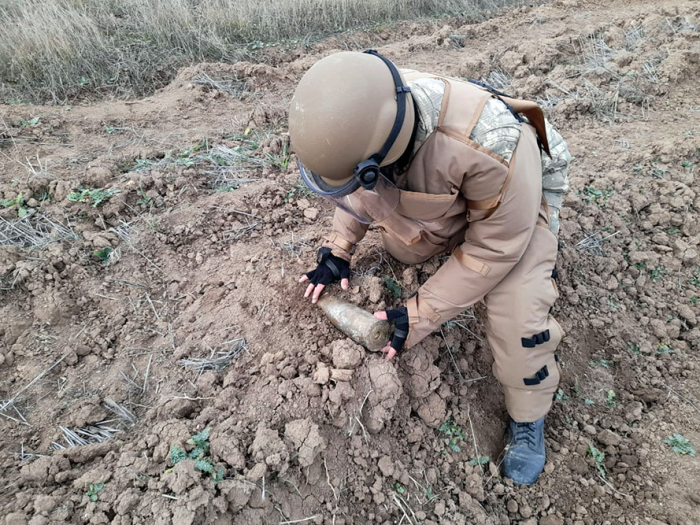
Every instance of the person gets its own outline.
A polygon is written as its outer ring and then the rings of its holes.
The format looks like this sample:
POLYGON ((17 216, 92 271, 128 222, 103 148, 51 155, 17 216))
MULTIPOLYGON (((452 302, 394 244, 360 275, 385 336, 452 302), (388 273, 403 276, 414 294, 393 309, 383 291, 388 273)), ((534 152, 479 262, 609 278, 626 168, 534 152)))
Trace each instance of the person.
POLYGON ((395 68, 391 61, 373 50, 363 52, 339 52, 319 60, 301 77, 289 109, 289 132, 301 177, 309 189, 336 204, 332 230, 319 250, 316 269, 301 277, 300 282, 308 283, 304 295, 315 303, 327 284, 339 279, 343 289, 348 289, 352 254, 371 224, 380 229, 385 250, 402 263, 417 264, 439 254, 451 254, 444 264, 399 308, 374 314, 395 324, 392 339, 383 350, 388 360, 412 347, 436 329, 478 301, 486 302, 486 335, 494 357, 493 372, 502 385, 509 417, 509 439, 503 463, 504 475, 521 484, 534 484, 545 466, 544 422, 562 373, 555 352, 564 334, 550 312, 558 294, 554 280, 559 212, 568 184, 566 172, 571 158, 565 142, 545 118, 537 103, 511 98, 485 84, 395 68))

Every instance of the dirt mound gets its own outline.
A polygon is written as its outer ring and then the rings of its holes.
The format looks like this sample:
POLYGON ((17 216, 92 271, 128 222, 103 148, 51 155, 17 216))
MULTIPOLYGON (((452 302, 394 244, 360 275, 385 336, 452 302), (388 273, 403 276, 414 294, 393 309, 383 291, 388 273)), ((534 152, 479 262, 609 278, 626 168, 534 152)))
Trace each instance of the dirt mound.
MULTIPOLYGON (((700 443, 698 366, 700 274, 697 175, 700 141, 696 125, 700 14, 695 3, 630 1, 612 5, 571 0, 515 10, 486 22, 466 25, 400 24, 377 35, 341 36, 287 50, 271 49, 264 64, 202 64, 182 70, 173 84, 141 101, 70 107, 4 106, 0 132, 0 349, 3 489, 0 493, 0 513, 7 524, 90 523, 316 523, 539 524, 648 523, 682 525, 700 522, 700 503, 694 489, 700 479, 700 462, 689 453, 700 443), (360 47, 370 41, 386 43, 379 49, 403 66, 444 74, 482 79, 516 95, 538 99, 567 140, 575 159, 561 224, 557 316, 567 333, 562 352, 564 380, 547 423, 548 464, 538 484, 525 489, 499 477, 506 417, 500 388, 491 373, 492 358, 482 333, 480 308, 466 313, 390 364, 339 334, 317 309, 302 300, 297 277, 313 265, 315 250, 331 224, 331 208, 300 186, 285 126, 286 107, 298 78, 318 57, 333 50, 360 47)), ((329 290, 370 311, 399 304, 440 266, 439 258, 408 268, 383 253, 378 231, 372 230, 355 255, 350 291, 329 290)))

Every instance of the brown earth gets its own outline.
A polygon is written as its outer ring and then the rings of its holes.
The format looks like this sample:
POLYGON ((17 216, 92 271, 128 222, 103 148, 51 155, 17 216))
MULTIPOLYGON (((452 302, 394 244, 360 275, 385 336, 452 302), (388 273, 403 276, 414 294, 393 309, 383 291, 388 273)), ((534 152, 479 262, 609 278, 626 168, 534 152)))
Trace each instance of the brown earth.
MULTIPOLYGON (((1 106, 0 177, 2 232, 16 238, 0 245, 0 399, 13 400, 2 414, 0 512, 6 524, 93 523, 346 523, 700 524, 700 459, 675 453, 663 440, 675 432, 700 445, 698 362, 700 199, 696 187, 699 150, 700 11, 697 2, 672 0, 611 2, 569 0, 511 11, 481 24, 444 26, 435 22, 404 23, 382 32, 356 32, 298 48, 272 47, 263 52, 260 64, 201 65, 182 70, 172 84, 148 99, 62 107, 1 106), (498 475, 507 416, 476 311, 389 363, 344 339, 316 309, 301 299, 300 274, 313 266, 315 248, 331 224, 331 206, 304 193, 287 150, 286 109, 296 81, 315 60, 333 50, 374 46, 403 66, 455 76, 510 82, 507 91, 542 101, 575 156, 560 238, 558 317, 567 333, 562 352, 566 375, 546 427, 548 465, 535 487, 516 487, 498 475), (172 449, 193 450, 189 438, 207 427, 210 433, 208 461, 225 476, 218 484, 191 459, 173 463, 172 449), (97 206, 68 199, 78 187, 119 189, 97 206), (218 357, 224 367, 197 372, 182 360, 218 357), (99 443, 70 447, 60 426, 70 430, 99 443), (136 421, 109 411, 105 399, 131 411, 136 421), (205 73, 228 84, 216 86, 193 83, 205 73), (486 454, 492 459, 481 468, 468 462, 486 454), (589 445, 605 454, 598 469, 589 445), (35 232, 14 235, 8 224, 35 232), (452 420, 452 443, 442 424, 452 420)), ((437 269, 439 258, 408 268, 382 253, 378 234, 372 230, 357 252, 350 291, 331 290, 371 311, 400 303, 437 269), (394 298, 382 280, 388 275, 401 283, 402 298, 394 298)))

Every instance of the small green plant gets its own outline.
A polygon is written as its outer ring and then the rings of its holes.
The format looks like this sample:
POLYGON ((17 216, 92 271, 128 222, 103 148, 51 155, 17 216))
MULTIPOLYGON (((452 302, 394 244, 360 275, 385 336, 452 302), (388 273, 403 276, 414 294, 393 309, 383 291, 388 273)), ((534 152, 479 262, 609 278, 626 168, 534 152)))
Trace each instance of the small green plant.
POLYGON ((140 188, 138 191, 140 198, 137 202, 138 205, 144 205, 150 208, 153 204, 153 200, 152 198, 148 196, 144 190, 140 188))
POLYGON ((682 162, 682 166, 685 168, 691 168, 693 164, 691 161, 687 161, 687 160, 682 162))
POLYGON ((650 272, 650 277, 653 282, 657 282, 659 280, 663 278, 663 277, 667 272, 667 270, 663 267, 654 267, 650 272))
POLYGON ((21 127, 29 127, 34 126, 38 124, 40 120, 40 117, 34 117, 28 121, 23 118, 19 118, 19 123, 21 127))
POLYGON ((194 469, 210 474, 215 485, 224 480, 224 471, 223 467, 215 468, 211 460, 207 457, 210 447, 209 439, 210 433, 209 427, 192 436, 186 443, 195 447, 188 453, 175 445, 171 445, 170 456, 171 461, 174 465, 186 459, 190 459, 195 461, 194 469))
POLYGON ((569 400, 569 396, 568 395, 564 393, 563 389, 559 388, 556 393, 555 398, 556 400, 561 402, 564 403, 569 400))
POLYGON ((700 269, 696 269, 694 273, 694 276, 692 277, 688 280, 688 284, 700 288, 700 269))
POLYGON ((103 249, 94 251, 93 256, 104 264, 107 264, 110 258, 110 256, 113 251, 112 247, 104 247, 103 249))
POLYGON ((481 456, 481 455, 474 458, 468 462, 469 465, 473 467, 480 466, 487 464, 489 461, 489 456, 481 456))
POLYGON ((584 404, 588 406, 592 406, 596 404, 595 403, 593 400, 589 399, 585 399, 584 402, 584 404))
POLYGON ((295 197, 306 197, 313 196, 313 192, 309 189, 303 181, 299 180, 295 183, 295 186, 288 191, 284 199, 284 203, 289 203, 295 197))
POLYGON ((596 366, 596 365, 600 366, 604 368, 609 368, 610 366, 610 361, 606 359, 602 358, 597 358, 592 360, 588 363, 592 366, 596 366))
POLYGON ((67 197, 69 201, 83 203, 92 202, 92 206, 96 208, 97 207, 114 195, 120 193, 120 190, 103 188, 90 189, 79 186, 76 191, 70 192, 67 197))
POLYGON ((629 343, 628 345, 629 349, 633 354, 637 355, 641 355, 641 348, 639 344, 635 343, 629 343))
POLYGON ((98 494, 100 490, 104 487, 104 483, 96 483, 98 484, 88 483, 88 489, 85 494, 85 495, 89 497, 90 501, 95 502, 99 500, 98 494))
POLYGON ((391 277, 385 276, 384 279, 384 283, 391 295, 396 299, 401 298, 401 288, 399 284, 391 277))
POLYGON ((616 396, 615 392, 612 389, 607 392, 606 396, 606 400, 608 407, 613 408, 615 408, 617 404, 614 400, 616 396))
POLYGON ((615 190, 604 190, 596 189, 593 185, 589 185, 584 187, 582 194, 584 202, 588 203, 593 202, 598 205, 604 208, 607 206, 607 202, 609 197, 615 194, 615 190))
POLYGON ((601 477, 606 478, 607 473, 604 464, 605 458, 605 454, 590 443, 588 451, 594 459, 596 468, 601 476, 601 477))
POLYGON ((268 161, 274 166, 281 169, 286 169, 288 166, 291 158, 288 152, 288 145, 285 140, 281 154, 276 155, 268 154, 268 161))
POLYGON ((25 216, 29 213, 28 209, 25 206, 25 201, 21 192, 13 199, 7 199, 0 201, 0 206, 7 208, 17 205, 17 215, 20 219, 25 216))
POLYGON ((667 353, 670 354, 676 353, 675 352, 672 348, 665 344, 660 344, 656 351, 657 355, 663 354, 667 353))
POLYGON ((393 488, 396 493, 401 495, 405 494, 406 490, 406 489, 401 483, 397 482, 396 481, 393 488))
POLYGON ((675 453, 679 455, 688 455, 692 457, 696 457, 696 451, 692 446, 689 440, 681 435, 676 433, 668 437, 664 441, 664 443, 670 445, 675 453))
POLYGON ((697 305, 699 298, 697 297, 693 297, 690 299, 690 303, 695 306, 696 305, 697 305))
POLYGON ((452 418, 450 418, 439 427, 439 431, 447 438, 449 439, 448 446, 453 452, 461 452, 461 448, 458 443, 466 439, 466 435, 462 428, 453 422, 452 418))

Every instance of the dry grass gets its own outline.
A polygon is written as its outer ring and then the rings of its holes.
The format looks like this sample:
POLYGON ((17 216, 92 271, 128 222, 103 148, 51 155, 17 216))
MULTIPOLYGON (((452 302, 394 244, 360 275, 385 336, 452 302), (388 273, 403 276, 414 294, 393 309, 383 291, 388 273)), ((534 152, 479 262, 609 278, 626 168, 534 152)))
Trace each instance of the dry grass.
POLYGON ((386 0, 7 0, 0 3, 0 101, 50 101, 60 103, 74 97, 111 94, 124 95, 144 95, 165 84, 178 67, 201 61, 233 62, 261 47, 261 42, 273 42, 285 39, 301 39, 351 28, 425 16, 456 15, 471 19, 477 18, 486 10, 522 4, 523 0, 407 0, 400 2, 386 0))
POLYGON ((69 222, 65 225, 53 221, 46 216, 35 214, 30 214, 20 218, 9 220, 0 217, 0 246, 16 246, 32 250, 40 250, 52 243, 57 242, 69 241, 78 239, 78 235, 73 230, 69 222))

